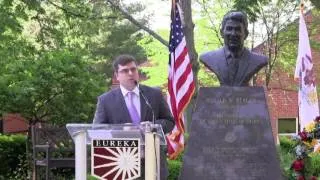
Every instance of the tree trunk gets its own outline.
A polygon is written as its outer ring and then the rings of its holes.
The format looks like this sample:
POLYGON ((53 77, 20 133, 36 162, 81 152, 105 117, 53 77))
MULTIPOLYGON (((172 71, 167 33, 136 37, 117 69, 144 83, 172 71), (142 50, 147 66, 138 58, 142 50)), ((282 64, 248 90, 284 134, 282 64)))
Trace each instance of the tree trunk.
MULTIPOLYGON (((254 48, 255 36, 255 22, 253 22, 252 31, 251 46, 251 50, 252 52, 254 48)), ((255 74, 252 79, 252 85, 255 86, 256 84, 257 78, 257 74, 255 74)))
POLYGON ((192 66, 192 69, 194 74, 194 78, 195 84, 196 86, 194 95, 190 102, 189 106, 187 109, 188 113, 187 111, 188 116, 186 118, 187 130, 186 128, 187 133, 190 129, 190 125, 192 117, 191 116, 195 103, 194 103, 197 96, 198 83, 197 78, 198 73, 199 69, 198 55, 195 48, 194 39, 194 26, 195 26, 192 20, 191 0, 181 0, 181 6, 183 13, 184 21, 185 25, 184 26, 184 30, 187 46, 189 51, 189 55, 192 66))
MULTIPOLYGON (((185 34, 186 41, 188 50, 189 50, 189 55, 192 66, 192 68, 194 75, 194 79, 196 87, 195 89, 196 89, 193 97, 190 102, 189 106, 187 109, 187 114, 190 114, 186 117, 187 121, 187 124, 190 124, 191 120, 191 115, 194 105, 195 100, 197 96, 197 92, 198 86, 197 76, 199 69, 198 55, 195 48, 194 41, 194 33, 193 31, 195 26, 192 20, 191 0, 180 0, 180 4, 183 12, 184 25, 183 29, 185 34)), ((168 47, 168 43, 160 36, 149 28, 143 25, 137 21, 129 14, 124 10, 113 0, 107 0, 108 3, 124 15, 124 17, 137 26, 147 32, 156 39, 164 45, 168 47)), ((191 126, 186 126, 189 127, 191 126)))
POLYGON ((146 26, 142 24, 132 17, 132 16, 119 6, 119 2, 118 4, 117 1, 111 0, 107 0, 107 1, 111 6, 119 11, 125 18, 138 27, 149 33, 149 34, 160 42, 165 46, 168 47, 168 42, 162 38, 162 37, 152 30, 146 26))

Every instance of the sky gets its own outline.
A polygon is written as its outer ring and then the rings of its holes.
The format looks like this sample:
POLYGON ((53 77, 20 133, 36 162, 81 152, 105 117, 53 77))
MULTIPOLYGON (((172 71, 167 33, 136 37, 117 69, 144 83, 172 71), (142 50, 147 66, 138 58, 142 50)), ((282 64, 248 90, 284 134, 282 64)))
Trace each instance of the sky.
POLYGON ((127 3, 133 3, 138 2, 144 5, 146 9, 142 12, 140 13, 145 14, 151 14, 150 18, 151 18, 149 22, 152 30, 154 30, 168 28, 170 27, 170 20, 171 4, 171 0, 125 0, 122 2, 127 3))
POLYGON ((147 11, 148 12, 153 13, 153 15, 151 21, 150 20, 152 29, 167 28, 171 27, 170 26, 170 21, 171 5, 171 1, 169 0, 141 0, 146 2, 145 4, 149 4, 147 5, 146 5, 147 11))
MULTIPOLYGON (((171 4, 171 0, 123 0, 123 2, 128 3, 134 3, 138 2, 144 5, 146 9, 142 11, 140 15, 148 14, 152 15, 150 17, 149 24, 150 22, 150 28, 155 31, 161 29, 169 29, 170 27, 170 18, 171 4)), ((266 31, 262 25, 263 23, 259 21, 255 24, 255 41, 254 45, 256 45, 260 44, 263 39, 264 39, 262 34, 266 34, 266 31)), ((293 15, 289 21, 291 23, 294 19, 298 18, 299 11, 297 10, 295 14, 293 15)), ((249 25, 249 31, 251 31, 253 25, 249 25)), ((195 13, 194 15, 193 13, 193 19, 197 18, 195 13)), ((308 3, 306 7, 312 7, 308 3)), ((195 8, 194 4, 192 8, 195 8)), ((250 37, 249 36, 248 39, 250 41, 250 37)), ((251 34, 248 35, 250 36, 251 34)))

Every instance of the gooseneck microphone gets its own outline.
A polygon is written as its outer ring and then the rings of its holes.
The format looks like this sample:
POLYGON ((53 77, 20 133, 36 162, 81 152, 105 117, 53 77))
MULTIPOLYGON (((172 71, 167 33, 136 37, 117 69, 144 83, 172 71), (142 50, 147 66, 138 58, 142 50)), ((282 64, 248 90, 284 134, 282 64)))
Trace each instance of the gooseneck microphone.
MULTIPOLYGON (((153 109, 149 101, 144 94, 142 89, 141 88, 138 83, 139 82, 135 80, 134 82, 137 87, 138 87, 140 95, 141 95, 149 109, 151 110, 152 116, 152 123, 154 127, 155 124, 155 114, 153 109)), ((156 128, 155 130, 153 126, 152 131, 152 132, 156 130, 156 128)))
MULTIPOLYGON (((160 140, 158 139, 160 138, 156 138, 157 134, 157 130, 155 126, 155 114, 153 109, 149 101, 144 94, 142 88, 139 86, 138 81, 135 80, 134 82, 137 87, 138 87, 139 91, 140 94, 151 111, 152 115, 152 125, 151 130, 153 142, 154 156, 155 172, 153 172, 156 174, 151 176, 155 177, 154 176, 157 178, 155 179, 160 179, 159 158, 158 160, 159 153, 159 149, 157 153, 157 150, 156 139, 160 140)), ((152 159, 151 161, 148 161, 148 166, 149 165, 153 164, 151 163, 152 161, 152 159)), ((151 174, 148 174, 148 178, 149 176, 151 174)), ((144 163, 147 165, 147 162, 144 163)), ((146 136, 146 140, 147 142, 147 138, 146 136)), ((149 166, 148 168, 150 168, 149 166)))

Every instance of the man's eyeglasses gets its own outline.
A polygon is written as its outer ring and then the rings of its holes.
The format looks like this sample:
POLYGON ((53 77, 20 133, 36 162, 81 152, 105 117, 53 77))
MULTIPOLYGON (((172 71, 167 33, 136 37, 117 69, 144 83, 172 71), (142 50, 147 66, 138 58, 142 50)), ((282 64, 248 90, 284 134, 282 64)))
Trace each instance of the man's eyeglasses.
POLYGON ((137 72, 137 68, 135 67, 131 67, 133 68, 129 68, 118 70, 119 73, 128 74, 130 70, 133 74, 134 73, 137 72))

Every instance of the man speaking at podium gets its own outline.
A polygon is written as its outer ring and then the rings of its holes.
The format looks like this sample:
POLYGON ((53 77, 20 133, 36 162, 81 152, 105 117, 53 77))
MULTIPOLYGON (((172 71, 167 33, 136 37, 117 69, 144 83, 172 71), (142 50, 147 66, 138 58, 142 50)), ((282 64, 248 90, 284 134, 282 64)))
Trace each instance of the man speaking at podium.
MULTIPOLYGON (((173 117, 166 102, 159 89, 154 88, 138 84, 139 79, 139 75, 135 58, 130 55, 120 55, 114 60, 113 67, 115 75, 120 84, 120 87, 109 91, 99 96, 98 99, 96 110, 93 122, 95 124, 113 124, 132 123, 137 125, 141 122, 146 121, 152 121, 154 113, 155 124, 161 124, 165 134, 171 131, 175 125, 173 117), (147 103, 151 104, 150 108, 147 103)), ((160 175, 161 179, 165 179, 168 175, 166 156, 166 151, 161 151, 161 171, 160 175)))

